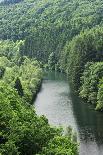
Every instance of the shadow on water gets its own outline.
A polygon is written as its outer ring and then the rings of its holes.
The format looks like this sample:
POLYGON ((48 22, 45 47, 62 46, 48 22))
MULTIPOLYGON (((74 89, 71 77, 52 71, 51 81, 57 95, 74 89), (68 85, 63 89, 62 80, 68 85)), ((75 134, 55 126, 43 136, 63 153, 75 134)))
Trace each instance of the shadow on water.
POLYGON ((65 75, 61 73, 55 72, 46 72, 44 76, 44 78, 41 90, 39 93, 35 102, 35 107, 37 114, 41 115, 45 115, 48 119, 50 124, 55 125, 62 125, 71 126, 75 129, 76 129, 80 143, 80 155, 103 155, 103 113, 97 112, 93 110, 92 106, 84 102, 72 92, 74 91, 70 89, 69 83, 65 75))
POLYGON ((44 76, 44 78, 42 79, 47 80, 60 81, 64 81, 64 78, 67 82, 67 76, 65 74, 51 71, 51 72, 49 71, 45 71, 44 76))
POLYGON ((103 113, 95 111, 92 106, 92 105, 89 104, 84 102, 71 91, 72 104, 73 112, 77 125, 78 131, 80 142, 80 154, 83 155, 89 155, 87 154, 94 155, 103 155, 103 113))

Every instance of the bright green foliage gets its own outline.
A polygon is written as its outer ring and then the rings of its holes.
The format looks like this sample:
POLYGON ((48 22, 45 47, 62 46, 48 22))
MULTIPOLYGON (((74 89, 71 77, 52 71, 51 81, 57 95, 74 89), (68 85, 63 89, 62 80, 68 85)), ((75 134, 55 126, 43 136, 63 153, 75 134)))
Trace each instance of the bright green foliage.
POLYGON ((62 137, 59 136, 54 137, 48 144, 47 147, 43 148, 43 150, 41 154, 39 155, 77 155, 78 153, 77 154, 78 150, 77 152, 77 147, 76 143, 71 141, 70 137, 60 136, 62 137))
POLYGON ((47 146, 42 149, 42 153, 39 154, 41 155, 52 155, 50 154, 57 155, 76 155, 78 154, 77 145, 77 136, 73 131, 71 127, 67 127, 64 136, 56 136, 51 140, 50 141, 47 146))
POLYGON ((97 61, 103 61, 103 28, 97 27, 90 30, 86 30, 85 32, 81 32, 80 35, 77 36, 73 38, 73 40, 67 44, 64 50, 64 53, 66 53, 65 63, 64 63, 62 59, 63 66, 66 62, 66 66, 64 66, 64 69, 67 69, 67 72, 70 76, 72 81, 73 81, 77 88, 80 86, 80 79, 82 72, 83 74, 85 64, 90 61, 96 62, 97 61))
POLYGON ((17 149, 19 154, 20 151, 22 155, 23 154, 27 154, 30 155, 34 153, 34 154, 41 150, 41 148, 47 144, 49 140, 50 139, 54 137, 54 135, 58 134, 57 131, 59 131, 50 127, 46 118, 44 117, 37 117, 32 107, 25 104, 14 89, 12 89, 7 85, 3 83, 0 83, 0 128, 1 134, 2 132, 2 137, 4 137, 4 143, 1 143, 0 148, 0 152, 3 152, 3 154, 10 154, 10 150, 14 154, 17 149))
POLYGON ((2 56, 4 57, 0 57, 0 67, 5 67, 3 68, 7 67, 11 67, 13 65, 12 62, 11 62, 6 58, 8 57, 2 56))
POLYGON ((6 70, 2 79, 1 80, 5 82, 6 83, 7 83, 13 87, 15 87, 18 91, 16 84, 18 78, 18 76, 20 81, 19 85, 21 82, 21 88, 18 93, 21 94, 26 101, 29 102, 32 100, 33 95, 36 95, 37 92, 39 87, 40 87, 42 76, 42 70, 40 68, 39 63, 35 60, 31 60, 27 58, 26 57, 20 66, 15 65, 11 67, 9 67, 5 65, 6 66, 6 70))
POLYGON ((15 155, 23 154, 28 155, 32 155, 40 153, 42 150, 47 152, 48 155, 49 149, 48 151, 43 148, 49 148, 49 146, 52 152, 53 150, 53 144, 55 144, 56 148, 55 147, 54 152, 56 152, 60 150, 64 152, 69 151, 69 155, 74 155, 75 152, 77 152, 77 144, 73 141, 71 141, 69 137, 62 137, 61 135, 61 131, 60 129, 52 128, 48 123, 48 121, 44 116, 38 117, 35 112, 33 107, 28 104, 23 102, 23 101, 20 97, 15 90, 8 85, 4 83, 1 82, 0 85, 0 152, 2 155, 6 155, 10 154, 15 155))
POLYGON ((91 1, 85 0, 71 0, 67 1, 63 0, 40 0, 42 1, 34 0, 25 0, 25 1, 12 5, 7 5, 5 10, 5 6, 1 5, 0 7, 1 13, 0 11, 0 16, 2 20, 0 27, 0 38, 3 39, 20 40, 20 39, 24 40, 19 52, 21 56, 25 55, 31 57, 36 57, 40 61, 47 64, 48 60, 49 62, 54 64, 54 59, 53 62, 48 59, 53 52, 56 58, 55 65, 62 70, 70 74, 71 76, 71 80, 75 83, 77 88, 79 88, 80 82, 80 77, 84 69, 84 65, 89 61, 101 61, 103 36, 102 30, 103 20, 102 10, 103 2, 102 0, 91 1))
POLYGON ((81 79, 82 87, 81 85, 80 92, 80 96, 86 99, 88 100, 86 101, 93 103, 91 104, 95 104, 97 108, 95 109, 101 109, 101 111, 103 107, 102 104, 102 80, 101 80, 103 76, 103 62, 98 62, 96 63, 87 63, 85 67, 85 70, 81 79), (99 82, 100 80, 100 84, 99 82))
POLYGON ((4 56, 8 58, 8 59, 12 61, 13 58, 13 62, 15 60, 16 61, 20 55, 21 49, 22 45, 23 47, 24 41, 20 40, 15 42, 9 40, 5 40, 4 42, 4 40, 0 40, 0 57, 4 56))
POLYGON ((30 102, 32 98, 32 96, 36 94, 40 86, 42 78, 42 71, 40 67, 38 62, 36 60, 34 61, 27 59, 26 58, 24 62, 20 67, 20 76, 19 76, 21 81, 22 87, 23 85, 24 94, 24 98, 28 101, 30 102))
MULTIPOLYGON (((81 73, 84 68, 80 69, 82 65, 84 66, 88 60, 89 61, 87 57, 92 57, 93 52, 101 52, 98 46, 102 46, 102 28, 97 27, 99 26, 102 27, 103 23, 103 15, 102 11, 103 1, 101 0, 92 1, 84 0, 40 0, 42 1, 34 0, 25 0, 17 4, 11 5, 4 6, 6 5, 0 5, 0 19, 2 19, 0 25, 0 38, 5 40, 10 39, 15 41, 20 40, 24 40, 23 44, 20 48, 20 53, 22 56, 25 55, 31 57, 36 57, 40 61, 47 64, 49 56, 52 52, 55 53, 56 61, 56 65, 62 70, 69 72, 73 81, 76 81, 77 85, 79 85, 81 73), (89 30, 95 27, 95 29, 90 31, 89 30), (95 41, 97 48, 94 47, 95 41), (80 56, 84 54, 84 57, 80 56), (91 52, 92 53, 88 53, 88 51, 91 52), (84 62, 81 60, 84 59, 84 62), (80 64, 77 63, 80 62, 80 64)), ((96 55, 99 58, 95 59, 97 60, 101 58, 96 55)))
POLYGON ((103 38, 103 0, 98 0, 95 1, 91 0, 26 0, 22 1, 20 0, 5 0, 5 4, 0 4, 0 54, 0 141, 0 152, 4 155, 12 153, 13 155, 24 154, 30 155, 35 154, 40 154, 45 155, 54 154, 75 155, 77 152, 77 145, 71 139, 71 137, 61 137, 61 133, 56 129, 50 127, 46 118, 44 117, 38 117, 31 106, 26 104, 31 102, 33 94, 36 94, 41 82, 42 74, 39 63, 35 60, 31 59, 35 58, 40 61, 51 69, 59 69, 65 72, 69 75, 77 90, 80 90, 80 96, 95 105, 97 110, 103 110, 103 38))
POLYGON ((12 67, 13 63, 8 60, 7 57, 3 56, 4 57, 0 57, 0 79, 3 77, 6 69, 6 67, 12 67))

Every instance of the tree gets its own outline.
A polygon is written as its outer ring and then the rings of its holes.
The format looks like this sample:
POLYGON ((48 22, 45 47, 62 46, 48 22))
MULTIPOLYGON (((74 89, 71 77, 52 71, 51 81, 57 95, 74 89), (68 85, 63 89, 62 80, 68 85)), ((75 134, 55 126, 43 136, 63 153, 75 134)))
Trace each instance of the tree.
POLYGON ((14 88, 18 91, 18 94, 22 97, 24 95, 22 85, 20 80, 17 76, 17 78, 15 82, 14 88))
POLYGON ((56 61, 55 54, 53 51, 49 56, 48 61, 48 65, 50 70, 55 70, 56 61))
POLYGON ((4 74, 5 70, 5 68, 0 66, 0 78, 2 78, 4 74))

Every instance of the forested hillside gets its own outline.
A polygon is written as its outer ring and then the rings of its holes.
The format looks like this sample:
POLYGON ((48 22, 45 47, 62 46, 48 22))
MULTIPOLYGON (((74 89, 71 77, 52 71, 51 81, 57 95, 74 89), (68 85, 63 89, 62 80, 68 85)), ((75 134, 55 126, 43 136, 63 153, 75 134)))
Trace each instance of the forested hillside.
POLYGON ((61 52, 65 45, 67 41, 71 40, 73 37, 80 33, 80 31, 84 31, 86 29, 90 29, 96 26, 97 25, 101 25, 102 27, 102 10, 103 2, 100 0, 96 1, 72 0, 45 0, 47 1, 42 0, 40 1, 36 0, 32 0, 30 1, 26 0, 22 2, 14 5, 2 6, 0 6, 0 20, 1 18, 0 26, 0 38, 3 39, 13 39, 11 40, 25 39, 25 54, 30 56, 34 56, 43 61, 47 60, 52 51, 53 52, 55 53, 55 57, 56 59, 60 56, 61 52))
MULTIPOLYGON (((0 38, 4 40, 10 39, 17 43, 17 40, 22 40, 19 54, 22 56, 26 55, 30 57, 30 58, 34 57, 38 60, 42 62, 47 67, 50 69, 54 69, 63 71, 69 74, 72 81, 76 89, 86 93, 84 90, 85 88, 85 81, 80 79, 83 75, 83 78, 85 74, 84 72, 86 63, 91 62, 99 62, 103 60, 102 55, 103 57, 103 27, 102 29, 103 21, 103 1, 101 0, 91 1, 85 0, 40 0, 42 1, 34 0, 26 0, 17 4, 3 5, 1 2, 0 11, 1 9, 0 16, 0 38)), ((98 85, 96 89, 96 97, 99 90, 100 85, 98 81, 102 81, 101 80, 102 76, 101 78, 95 83, 98 85)), ((93 104, 98 105, 97 98, 93 104)), ((87 100, 91 102, 93 97, 89 100, 87 96, 87 100)), ((100 109, 102 109, 102 102, 101 104, 100 109)))
POLYGON ((17 155, 21 154, 24 155, 42 154, 40 155, 46 154, 59 153, 62 151, 63 155, 66 152, 73 155, 77 154, 77 145, 76 141, 72 140, 73 136, 72 132, 68 132, 68 136, 62 135, 63 131, 61 128, 56 129, 55 127, 50 127, 47 119, 43 116, 40 117, 36 115, 34 108, 31 104, 33 102, 36 95, 41 84, 42 76, 43 78, 42 70, 40 67, 40 63, 36 60, 32 58, 32 59, 27 58, 26 56, 20 57, 20 47, 23 42, 19 41, 15 42, 7 40, 8 41, 1 41, 0 44, 0 154, 3 155, 13 155, 13 154, 17 155), (54 147, 54 143, 57 145, 54 147), (62 140, 64 142, 62 145, 62 140))
POLYGON ((71 129, 69 131, 66 136, 62 128, 56 128, 50 126, 47 119, 43 116, 39 117, 36 113, 32 104, 40 88, 42 81, 43 75, 43 71, 41 67, 46 67, 52 69, 52 70, 56 68, 55 66, 59 67, 59 64, 56 64, 59 59, 59 53, 56 49, 57 43, 55 40, 57 35, 59 40, 59 28, 57 33, 55 35, 54 28, 49 23, 49 14, 53 15, 52 14, 54 7, 58 7, 58 2, 32 0, 28 1, 14 0, 5 0, 0 3, 0 155, 32 155, 36 154, 39 155, 62 154, 74 155, 78 154, 78 147, 77 143, 76 138, 71 129), (48 18, 47 21, 44 19, 48 18), (47 12, 44 11, 47 9, 47 12))
POLYGON ((43 76, 41 67, 52 70, 56 70, 64 72, 68 75, 75 89, 81 97, 88 102, 93 104, 96 110, 103 110, 103 0, 26 0, 5 0, 0 3, 0 91, 0 130, 0 153, 4 155, 12 153, 13 154, 38 154, 47 155, 59 153, 63 154, 67 153, 72 155, 76 155, 77 151, 77 144, 72 140, 71 136, 62 136, 62 132, 60 129, 56 129, 49 126, 48 122, 45 117, 38 117, 30 104, 36 95, 40 86, 43 76))

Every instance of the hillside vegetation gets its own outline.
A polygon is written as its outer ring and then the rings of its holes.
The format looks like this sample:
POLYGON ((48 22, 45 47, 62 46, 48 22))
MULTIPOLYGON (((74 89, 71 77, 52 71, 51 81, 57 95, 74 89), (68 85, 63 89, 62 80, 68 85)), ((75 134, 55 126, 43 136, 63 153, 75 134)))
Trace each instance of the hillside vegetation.
POLYGON ((103 4, 102 0, 91 1, 85 0, 45 0, 39 0, 41 1, 35 0, 25 0, 17 4, 5 5, 1 5, 0 8, 0 20, 1 18, 0 25, 0 38, 3 39, 10 39, 15 41, 16 40, 25 39, 25 45, 24 47, 25 55, 34 56, 41 60, 41 61, 46 62, 50 54, 53 52, 55 53, 55 59, 59 59, 57 58, 60 57, 62 51, 67 41, 69 41, 78 34, 86 29, 90 29, 98 25, 102 26, 102 15, 103 17, 102 10, 103 4))
POLYGON ((0 58, 0 154, 3 155, 30 155, 39 154, 37 155, 56 154, 60 154, 62 153, 66 155, 66 153, 73 155, 78 154, 77 146, 77 142, 73 138, 74 136, 71 129, 67 136, 63 134, 62 128, 56 128, 50 126, 47 119, 43 116, 39 117, 36 113, 33 106, 30 104, 33 102, 36 95, 40 87, 43 75, 42 70, 40 67, 41 65, 37 60, 28 58, 25 56, 20 57, 20 48, 24 41, 18 41, 14 42, 9 40, 5 41, 2 40, 0 43, 0 54, 2 55, 0 58))
POLYGON ((40 117, 36 115, 35 111, 33 107, 25 103, 19 96, 15 90, 8 85, 4 83, 0 82, 0 133, 0 154, 5 155, 20 155, 18 154, 25 155, 31 155, 38 154, 42 155, 45 154, 49 154, 49 152, 52 152, 55 148, 55 154, 60 154, 61 150, 63 154, 67 154, 65 153, 68 152, 68 154, 75 155, 77 154, 77 144, 71 140, 72 137, 68 135, 69 136, 62 136, 62 130, 51 127, 50 126, 47 119, 43 116, 40 117), (60 141, 64 141, 64 145, 62 142, 60 141), (49 151, 48 150, 49 147, 49 151))
MULTIPOLYGON (((71 129, 69 131, 67 135, 64 135, 64 132, 62 128, 57 128, 50 126, 47 119, 43 116, 39 117, 36 113, 32 105, 39 89, 41 85, 43 76, 43 71, 41 67, 45 67, 51 69, 58 69, 59 67, 58 59, 60 54, 58 52, 55 52, 55 47, 57 46, 57 42, 55 42, 56 37, 55 33, 51 29, 52 25, 44 26, 44 21, 41 16, 47 8, 50 9, 49 6, 51 7, 51 14, 54 6, 58 6, 59 1, 40 1, 36 0, 32 1, 10 0, 5 0, 0 3, 0 155, 48 155, 52 154, 77 155, 78 153, 78 145, 76 141, 76 138, 71 129), (50 44, 54 39, 54 43, 50 44), (53 52, 52 46, 54 46, 54 50, 53 52), (50 31, 47 30, 50 26, 50 31), (54 33, 53 36, 50 34, 54 33)), ((46 13, 49 18, 49 10, 46 13)), ((46 22, 49 23, 49 21, 46 22)))
MULTIPOLYGON (((16 40, 21 40, 21 44, 19 49, 19 56, 27 56, 31 58, 35 58, 44 64, 48 64, 44 66, 50 69, 54 69, 65 72, 69 75, 72 82, 74 86, 77 91, 79 90, 86 94, 85 90, 85 81, 81 79, 82 75, 85 79, 85 67, 86 63, 91 62, 97 63, 102 62, 103 58, 103 1, 101 0, 91 1, 85 0, 40 0, 42 1, 34 0, 25 0, 17 4, 5 5, 1 4, 0 9, 1 9, 0 16, 1 20, 0 29, 0 38, 4 40, 10 39, 15 42, 19 42, 16 40)), ((96 89, 96 96, 100 97, 100 95, 98 96, 100 86, 99 81, 101 81, 102 77, 98 77, 98 81, 95 81, 95 85, 98 85, 98 89, 96 89)), ((95 104, 95 108, 98 104, 97 99, 92 101, 92 97, 90 101, 89 99, 92 93, 88 92, 87 100, 95 104)), ((84 98, 85 94, 83 96, 80 91, 80 96, 84 98)), ((102 110, 102 106, 98 109, 102 110)), ((10 53, 14 54, 15 52, 10 53)))
POLYGON ((46 155, 52 154, 77 155, 77 144, 73 141, 71 136, 62 136, 62 130, 50 127, 47 120, 44 116, 38 117, 30 104, 31 103, 39 88, 42 80, 42 73, 41 66, 52 70, 58 70, 68 74, 76 91, 77 91, 80 96, 88 102, 93 104, 96 110, 103 110, 103 0, 26 0, 5 0, 0 3, 0 110, 0 149, 0 153, 4 155, 9 154, 31 154, 29 155, 38 154, 46 155))

